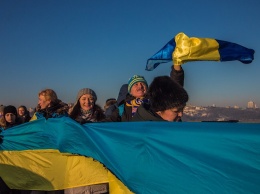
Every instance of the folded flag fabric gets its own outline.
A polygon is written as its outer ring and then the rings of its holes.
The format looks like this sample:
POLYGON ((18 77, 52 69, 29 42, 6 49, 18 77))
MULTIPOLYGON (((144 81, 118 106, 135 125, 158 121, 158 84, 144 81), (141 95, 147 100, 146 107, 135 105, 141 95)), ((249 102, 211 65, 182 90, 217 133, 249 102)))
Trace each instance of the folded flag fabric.
POLYGON ((254 58, 254 49, 249 49, 238 44, 221 40, 214 39, 210 38, 205 38, 189 37, 185 34, 181 32, 174 37, 176 38, 171 39, 166 45, 150 58, 147 61, 146 70, 150 71, 156 68, 159 64, 168 62, 173 61, 174 64, 179 65, 192 61, 222 61, 220 62, 237 60, 243 63, 247 64, 252 62, 254 58))
POLYGON ((5 130, 1 133, 3 141, 0 145, 0 176, 7 184, 11 188, 30 190, 53 190, 77 187, 87 185, 108 182, 110 194, 138 193, 142 194, 165 193, 192 193, 196 194, 207 193, 259 193, 260 189, 260 124, 254 123, 200 123, 144 122, 94 123, 81 125, 68 117, 60 118, 41 119, 5 130))

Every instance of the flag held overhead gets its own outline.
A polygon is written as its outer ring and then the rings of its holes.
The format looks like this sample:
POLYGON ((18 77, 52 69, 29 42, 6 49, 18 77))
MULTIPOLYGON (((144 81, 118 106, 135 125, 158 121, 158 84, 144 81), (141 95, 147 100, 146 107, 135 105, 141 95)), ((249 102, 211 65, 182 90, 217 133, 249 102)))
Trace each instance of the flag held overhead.
POLYGON ((159 64, 168 62, 172 60, 174 64, 179 65, 192 61, 230 61, 237 60, 243 63, 247 64, 252 62, 254 58, 254 50, 242 46, 235 43, 220 40, 209 38, 205 38, 189 37, 183 33, 179 33, 172 39, 160 50, 150 58, 147 61, 146 70, 150 71, 156 68, 159 64))

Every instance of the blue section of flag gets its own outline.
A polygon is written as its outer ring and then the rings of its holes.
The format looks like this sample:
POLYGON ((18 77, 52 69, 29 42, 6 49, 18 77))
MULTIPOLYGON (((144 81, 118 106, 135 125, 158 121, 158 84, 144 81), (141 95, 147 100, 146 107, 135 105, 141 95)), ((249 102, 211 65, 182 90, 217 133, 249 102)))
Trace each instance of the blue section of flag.
POLYGON ((176 45, 175 43, 175 39, 173 38, 160 50, 150 58, 147 61, 146 70, 150 71, 156 68, 159 64, 164 63, 166 63, 172 61, 172 54, 174 50, 176 45))
POLYGON ((238 44, 225 41, 219 40, 216 39, 217 43, 218 41, 219 47, 220 61, 230 61, 237 60, 243 63, 247 64, 251 63, 254 59, 254 52, 256 52, 252 49, 249 49, 238 44))
MULTIPOLYGON (((258 193, 260 190, 260 129, 260 124, 244 123, 199 123, 148 122, 93 123, 81 125, 69 118, 65 117, 55 119, 51 118, 47 120, 42 119, 26 124, 11 128, 2 132, 3 137, 3 141, 0 145, 0 167, 5 164, 1 164, 1 151, 45 149, 57 149, 61 152, 78 154, 94 158, 104 164, 113 173, 130 189, 135 193, 200 193, 258 193)), ((22 179, 22 175, 17 174, 15 175, 11 174, 8 176, 15 176, 22 179)), ((39 164, 39 169, 45 173, 43 168, 39 164)))

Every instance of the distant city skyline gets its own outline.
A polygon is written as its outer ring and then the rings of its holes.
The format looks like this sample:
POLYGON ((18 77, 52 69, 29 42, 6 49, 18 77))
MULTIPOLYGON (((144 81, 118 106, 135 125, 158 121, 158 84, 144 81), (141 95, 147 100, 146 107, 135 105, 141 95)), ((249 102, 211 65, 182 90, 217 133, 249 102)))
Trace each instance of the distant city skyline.
MULTIPOLYGON (((224 107, 237 108, 259 108, 256 103, 255 103, 252 101, 248 101, 246 105, 244 106, 232 105, 234 106, 229 105, 223 106, 218 106, 215 104, 203 106, 200 107, 221 107, 226 108, 224 107)), ((189 104, 188 102, 188 105, 194 106, 198 106, 197 105, 189 104)))
POLYGON ((189 105, 185 107, 183 117, 183 121, 190 122, 199 122, 203 121, 218 122, 242 122, 259 123, 260 121, 260 109, 258 108, 249 108, 229 107, 212 107, 214 106, 205 107, 189 106, 189 105))

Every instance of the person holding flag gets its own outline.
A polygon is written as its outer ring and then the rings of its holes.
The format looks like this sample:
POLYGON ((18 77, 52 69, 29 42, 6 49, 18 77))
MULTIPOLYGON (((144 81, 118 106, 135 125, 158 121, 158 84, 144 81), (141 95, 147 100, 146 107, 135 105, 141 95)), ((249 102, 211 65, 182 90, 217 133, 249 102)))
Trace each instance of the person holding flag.
MULTIPOLYGON (((123 122, 127 122, 131 121, 135 114, 139 106, 143 103, 147 103, 149 100, 146 96, 147 91, 148 87, 148 84, 146 80, 143 76, 138 75, 134 75, 129 79, 127 87, 127 91, 125 91, 124 94, 120 93, 120 95, 125 97, 123 101, 121 101, 120 105, 112 111, 110 115, 107 115, 106 121, 118 122, 122 121, 123 122)), ((173 65, 171 68, 170 77, 183 87, 184 84, 184 72, 181 66, 182 65, 173 65)))

